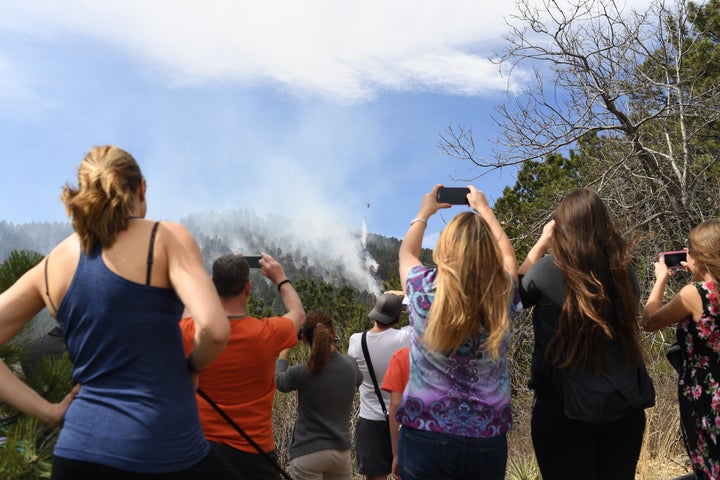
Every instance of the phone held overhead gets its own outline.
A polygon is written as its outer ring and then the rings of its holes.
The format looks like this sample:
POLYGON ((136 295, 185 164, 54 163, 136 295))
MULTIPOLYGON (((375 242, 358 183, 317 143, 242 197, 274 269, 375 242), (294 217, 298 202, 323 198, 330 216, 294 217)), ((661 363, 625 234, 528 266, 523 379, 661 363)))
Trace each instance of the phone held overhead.
POLYGON ((454 205, 468 205, 468 201, 467 196, 470 192, 469 188, 465 187, 442 187, 437 190, 436 200, 437 198, 438 203, 448 203, 454 205))

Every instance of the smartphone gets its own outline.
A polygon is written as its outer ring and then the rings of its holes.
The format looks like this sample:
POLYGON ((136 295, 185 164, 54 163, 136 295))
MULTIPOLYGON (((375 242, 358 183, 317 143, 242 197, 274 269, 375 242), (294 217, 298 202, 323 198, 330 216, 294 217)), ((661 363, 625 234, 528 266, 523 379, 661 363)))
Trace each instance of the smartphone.
POLYGON ((439 203, 448 203, 454 205, 467 205, 468 203, 467 196, 470 192, 469 188, 465 187, 440 187, 437 192, 436 198, 439 203))
POLYGON ((658 256, 658 258, 663 257, 665 262, 666 266, 671 269, 679 269, 683 268, 680 262, 685 262, 687 259, 687 253, 684 249, 680 251, 675 251, 661 252, 658 256))
POLYGON ((247 256, 243 255, 243 258, 247 261, 249 268, 254 269, 261 269, 261 264, 260 266, 259 262, 262 257, 260 255, 254 256, 247 256))

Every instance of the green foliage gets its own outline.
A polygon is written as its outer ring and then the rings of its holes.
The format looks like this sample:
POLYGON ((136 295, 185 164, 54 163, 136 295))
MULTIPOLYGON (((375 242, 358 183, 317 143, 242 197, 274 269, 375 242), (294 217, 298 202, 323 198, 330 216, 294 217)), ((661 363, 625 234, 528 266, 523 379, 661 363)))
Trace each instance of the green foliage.
POLYGON ((520 262, 524 258, 527 252, 539 235, 543 225, 549 220, 552 212, 567 191, 580 187, 583 183, 584 175, 582 170, 583 162, 579 156, 571 152, 570 159, 558 154, 548 155, 544 161, 529 160, 524 163, 518 172, 514 186, 505 188, 502 195, 495 203, 493 208, 505 231, 513 243, 520 262))
MULTIPOLYGON (((366 250, 378 264, 376 272, 376 276, 378 280, 384 282, 383 291, 388 290, 400 290, 399 271, 399 263, 398 254, 401 241, 394 237, 386 237, 374 234, 368 234, 366 250)), ((435 266, 432 257, 432 250, 425 248, 421 249, 420 260, 424 265, 435 266)))
POLYGON ((36 391, 50 402, 55 403, 60 401, 69 393, 72 388, 72 364, 66 352, 61 356, 57 357, 53 356, 44 356, 33 367, 32 372, 26 372, 26 381, 31 388, 36 391))
POLYGON ((4 291, 15 283, 22 275, 40 262, 44 257, 40 254, 36 252, 25 250, 15 250, 10 253, 7 259, 0 264, 0 292, 4 291))
POLYGON ((0 450, 0 478, 11 480, 30 480, 50 478, 51 471, 53 447, 57 440, 60 428, 54 428, 43 425, 37 420, 26 415, 21 415, 11 428, 6 432, 7 440, 0 450))
POLYGON ((299 280, 295 286, 307 314, 319 308, 330 314, 340 339, 337 346, 342 352, 347 351, 350 334, 369 328, 369 321, 367 315, 374 302, 374 298, 366 293, 361 293, 346 285, 335 287, 327 283, 310 280, 299 280))

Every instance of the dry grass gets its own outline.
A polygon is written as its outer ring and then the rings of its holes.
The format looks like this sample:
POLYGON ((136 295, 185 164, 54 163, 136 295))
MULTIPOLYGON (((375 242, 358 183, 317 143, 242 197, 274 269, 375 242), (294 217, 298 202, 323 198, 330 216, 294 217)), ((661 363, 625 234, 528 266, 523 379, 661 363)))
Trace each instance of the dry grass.
POLYGON ((647 362, 648 370, 653 380, 656 392, 656 403, 654 407, 646 410, 647 421, 641 454, 637 469, 636 480, 650 480, 676 478, 692 471, 689 460, 684 447, 680 429, 680 417, 677 399, 677 386, 678 376, 664 357, 664 353, 667 346, 664 342, 657 342, 654 337, 650 336, 646 340, 647 362))

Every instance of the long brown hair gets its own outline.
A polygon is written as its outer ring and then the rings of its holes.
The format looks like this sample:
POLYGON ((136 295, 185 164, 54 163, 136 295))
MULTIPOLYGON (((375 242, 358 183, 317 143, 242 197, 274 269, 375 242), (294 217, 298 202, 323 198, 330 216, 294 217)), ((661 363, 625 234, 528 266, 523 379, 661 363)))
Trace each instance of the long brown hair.
POLYGON ((637 364, 641 356, 638 338, 637 305, 638 299, 631 286, 630 273, 629 247, 614 222, 607 207, 597 193, 587 189, 579 189, 569 193, 560 204, 556 212, 551 246, 555 262, 564 279, 565 295, 557 331, 547 346, 546 354, 551 363, 563 367, 590 367, 597 376, 608 363, 607 352, 613 341, 618 342, 629 365, 637 364))
POLYGON ((328 364, 332 350, 335 332, 333 324, 330 315, 322 310, 315 310, 308 314, 305 323, 301 329, 303 337, 311 347, 310 357, 307 363, 309 373, 321 373, 328 364))
POLYGON ((688 242, 689 252, 693 259, 708 271, 716 283, 720 280, 720 220, 714 219, 705 221, 694 228, 689 235, 688 242))
POLYGON ((483 332, 487 334, 483 347, 493 359, 501 354, 501 347, 510 327, 508 304, 512 291, 512 280, 505 271, 502 255, 490 227, 481 216, 470 212, 463 212, 452 219, 441 233, 433 254, 433 259, 438 269, 435 297, 430 308, 427 328, 422 339, 430 350, 452 355, 469 339, 483 332))
POLYGON ((82 161, 78 169, 78 188, 73 188, 66 184, 61 195, 68 214, 72 219, 72 226, 79 237, 83 251, 88 254, 98 241, 103 247, 111 246, 120 232, 126 229, 128 225, 131 205, 143 178, 138 164, 130 154, 115 146, 101 146, 92 148, 82 161))

